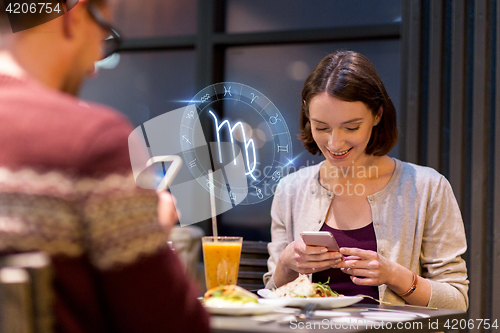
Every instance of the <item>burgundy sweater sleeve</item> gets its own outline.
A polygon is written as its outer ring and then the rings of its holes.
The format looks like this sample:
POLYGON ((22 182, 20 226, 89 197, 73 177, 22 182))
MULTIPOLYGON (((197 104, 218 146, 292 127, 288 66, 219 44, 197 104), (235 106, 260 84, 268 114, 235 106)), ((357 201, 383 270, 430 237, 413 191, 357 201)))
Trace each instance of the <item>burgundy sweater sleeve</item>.
POLYGON ((91 178, 82 178, 81 189, 89 189, 84 199, 82 213, 85 218, 86 232, 89 260, 96 267, 98 284, 102 289, 104 306, 113 322, 109 324, 121 332, 209 332, 208 315, 198 300, 195 288, 185 273, 185 269, 175 254, 166 246, 166 236, 157 221, 157 197, 154 191, 141 189, 135 184, 131 171, 128 149, 128 136, 131 131, 130 127, 120 122, 116 123, 109 122, 88 139, 85 173, 98 176, 91 178))

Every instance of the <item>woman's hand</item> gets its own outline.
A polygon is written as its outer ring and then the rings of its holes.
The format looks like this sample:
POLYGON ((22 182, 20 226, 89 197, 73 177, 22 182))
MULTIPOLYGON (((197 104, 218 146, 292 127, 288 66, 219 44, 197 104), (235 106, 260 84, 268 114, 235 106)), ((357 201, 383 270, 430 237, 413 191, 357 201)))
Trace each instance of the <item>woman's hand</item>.
POLYGON ((339 252, 329 252, 326 247, 318 246, 307 246, 301 238, 288 245, 282 253, 283 258, 286 262, 289 268, 301 274, 309 274, 319 272, 331 268, 337 268, 337 265, 342 261, 343 257, 339 252))
POLYGON ((392 279, 396 276, 395 273, 396 268, 394 263, 384 257, 376 252, 368 250, 364 250, 356 248, 348 248, 344 247, 339 250, 345 257, 345 261, 338 265, 344 273, 351 275, 351 279, 356 285, 377 286, 384 284, 391 285, 393 284, 392 279))
POLYGON ((175 198, 167 191, 163 191, 158 194, 158 204, 157 208, 158 218, 159 223, 163 228, 168 237, 172 228, 179 220, 180 216, 180 212, 176 208, 176 202, 175 198))
POLYGON ((307 246, 302 239, 298 239, 288 244, 279 257, 277 268, 274 275, 274 279, 276 286, 280 286, 295 279, 300 274, 309 274, 319 272, 331 268, 337 268, 339 263, 343 262, 343 256, 338 252, 329 252, 326 247, 316 246, 307 246))
MULTIPOLYGON (((345 261, 338 265, 344 273, 351 275, 351 279, 356 285, 378 286, 384 284, 397 294, 403 294, 408 291, 413 282, 413 272, 397 263, 391 261, 376 252, 367 250, 363 250, 356 248, 341 248, 340 251, 345 256, 345 261)), ((417 276, 417 287, 415 292, 404 297, 405 301, 410 304, 422 306, 427 306, 429 302, 431 291, 430 283, 427 279, 417 276)))

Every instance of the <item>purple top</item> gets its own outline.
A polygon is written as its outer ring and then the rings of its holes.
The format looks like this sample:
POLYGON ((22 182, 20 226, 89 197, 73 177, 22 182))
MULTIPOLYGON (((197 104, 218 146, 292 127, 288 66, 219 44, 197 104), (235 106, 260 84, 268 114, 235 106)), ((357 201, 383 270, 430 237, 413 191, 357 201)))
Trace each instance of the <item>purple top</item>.
MULTIPOLYGON (((330 278, 329 286, 335 291, 346 296, 354 296, 360 294, 372 296, 376 299, 379 299, 378 286, 362 286, 354 284, 351 280, 349 275, 344 273, 339 269, 329 269, 312 275, 312 282, 326 282, 330 278)), ((375 233, 373 223, 359 229, 349 230, 339 230, 333 228, 324 223, 320 231, 328 231, 332 233, 340 247, 353 247, 368 250, 377 251, 377 246, 375 233)), ((378 303, 365 297, 361 303, 369 303, 376 304, 378 303)))

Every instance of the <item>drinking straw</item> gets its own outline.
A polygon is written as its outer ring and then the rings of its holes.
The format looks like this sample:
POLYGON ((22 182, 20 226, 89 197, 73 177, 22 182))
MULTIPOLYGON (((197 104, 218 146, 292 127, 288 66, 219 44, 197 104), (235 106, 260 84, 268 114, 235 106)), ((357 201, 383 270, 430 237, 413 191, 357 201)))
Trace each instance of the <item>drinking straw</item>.
POLYGON ((214 190, 213 173, 211 169, 209 169, 208 172, 209 180, 210 198, 211 208, 212 226, 213 232, 214 242, 217 242, 218 240, 217 224, 216 219, 216 210, 215 201, 214 190))

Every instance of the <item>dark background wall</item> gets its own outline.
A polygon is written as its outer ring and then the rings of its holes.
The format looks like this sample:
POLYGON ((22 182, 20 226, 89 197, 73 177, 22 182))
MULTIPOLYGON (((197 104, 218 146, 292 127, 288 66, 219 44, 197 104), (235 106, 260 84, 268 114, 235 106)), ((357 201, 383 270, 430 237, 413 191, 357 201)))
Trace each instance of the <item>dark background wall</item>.
POLYGON ((496 70, 499 63, 499 34, 500 4, 495 0, 454 0, 412 1, 404 2, 402 44, 402 133, 402 158, 408 161, 430 166, 438 170, 450 180, 462 211, 468 242, 468 251, 465 256, 471 282, 469 294, 470 300, 469 318, 500 318, 500 132, 499 75, 496 70))
MULTIPOLYGON (((104 65, 114 69, 101 69, 99 77, 87 83, 82 93, 83 97, 111 105, 126 114, 136 126, 159 115, 186 105, 197 92, 205 87, 218 82, 237 82, 250 86, 266 95, 284 116, 291 134, 295 168, 316 164, 324 159, 307 153, 296 136, 299 130, 298 119, 301 102, 300 93, 304 80, 318 62, 326 55, 340 49, 354 50, 366 55, 375 65, 395 104, 399 106, 401 61, 401 19, 403 3, 399 0, 318 0, 313 3, 301 0, 202 0, 148 0, 140 5, 131 0, 121 0, 115 12, 116 24, 122 31, 125 39, 118 63, 111 61, 104 65)), ((270 240, 270 210, 272 198, 257 204, 237 207, 219 216, 218 220, 221 233, 227 235, 242 235, 248 240, 270 240)), ((399 144, 391 151, 391 156, 399 157, 399 144)), ((207 223, 200 223, 206 230, 210 231, 207 223)))

